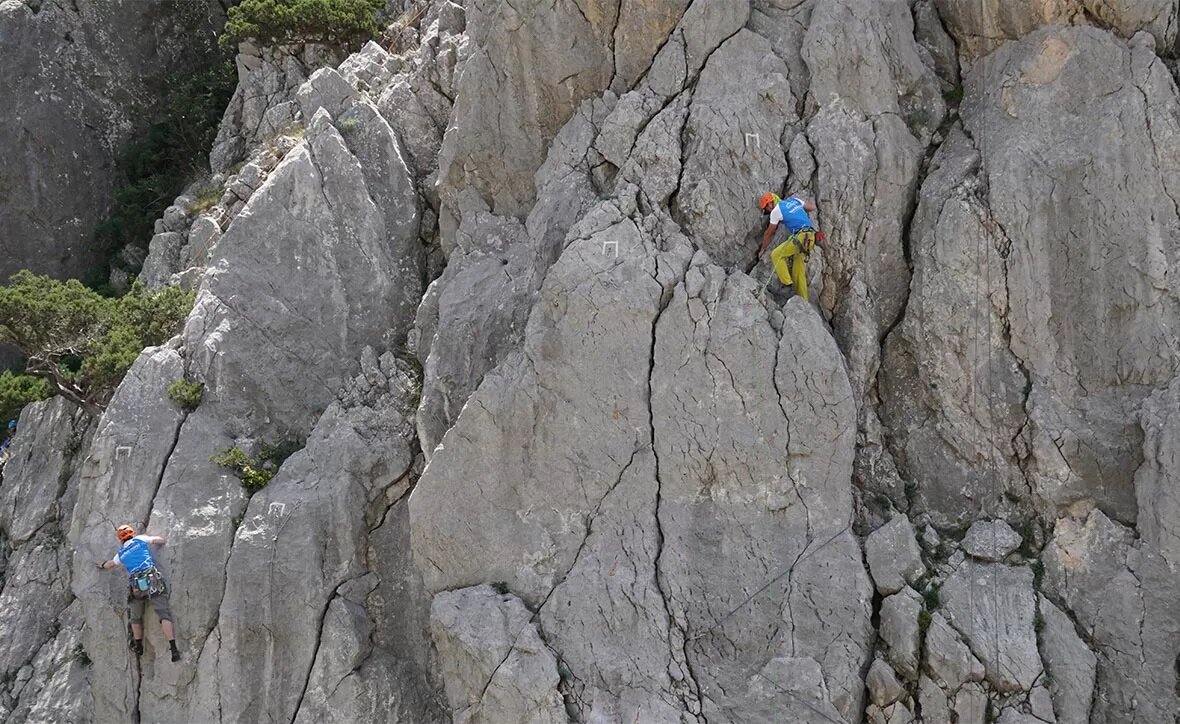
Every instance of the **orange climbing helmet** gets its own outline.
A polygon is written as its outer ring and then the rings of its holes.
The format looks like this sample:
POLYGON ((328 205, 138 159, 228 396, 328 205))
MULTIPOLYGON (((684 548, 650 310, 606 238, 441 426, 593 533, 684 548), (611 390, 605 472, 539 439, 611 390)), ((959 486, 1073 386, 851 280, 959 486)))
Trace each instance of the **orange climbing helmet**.
POLYGON ((760 197, 759 206, 763 213, 768 213, 781 201, 780 197, 772 192, 766 192, 760 197))
POLYGON ((129 540, 135 536, 135 531, 130 525, 120 525, 116 530, 116 537, 122 542, 129 540))

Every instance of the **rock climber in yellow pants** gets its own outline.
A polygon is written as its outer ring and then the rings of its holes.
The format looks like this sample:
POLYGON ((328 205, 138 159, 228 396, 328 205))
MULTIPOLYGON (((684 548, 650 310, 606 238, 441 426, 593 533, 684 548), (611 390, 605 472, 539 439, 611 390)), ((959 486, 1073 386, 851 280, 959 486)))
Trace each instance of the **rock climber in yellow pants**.
POLYGON ((815 228, 808 213, 816 210, 815 204, 797 195, 782 199, 772 192, 768 192, 760 198, 760 206, 764 214, 769 214, 769 223, 764 233, 759 256, 765 253, 780 223, 786 223, 789 236, 770 253, 771 261, 779 279, 784 286, 794 286, 795 290, 805 301, 809 301, 807 285, 806 263, 817 242, 822 241, 823 237, 815 228))

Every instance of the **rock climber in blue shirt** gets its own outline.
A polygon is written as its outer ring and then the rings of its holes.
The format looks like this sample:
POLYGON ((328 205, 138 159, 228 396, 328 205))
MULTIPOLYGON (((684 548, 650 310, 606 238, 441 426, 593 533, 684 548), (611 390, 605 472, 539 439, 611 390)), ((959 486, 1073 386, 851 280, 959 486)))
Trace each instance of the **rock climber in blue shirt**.
POLYGON ((794 286, 795 290, 805 301, 809 300, 807 284, 806 264, 815 245, 823 240, 823 235, 817 231, 808 212, 816 212, 815 204, 797 195, 782 199, 772 192, 766 192, 761 198, 759 204, 764 214, 769 214, 769 223, 764 233, 759 255, 764 254, 775 234, 779 224, 785 224, 788 234, 787 238, 771 252, 771 261, 779 279, 784 286, 794 286), (793 257, 792 264, 787 262, 793 257))
POLYGON ((178 661, 181 657, 175 641, 172 615, 170 608, 167 588, 161 575, 155 567, 150 545, 165 545, 165 538, 158 536, 137 535, 130 525, 121 525, 116 530, 116 535, 122 544, 113 559, 96 563, 97 568, 104 570, 118 566, 124 567, 129 575, 129 599, 131 618, 132 638, 131 647, 137 656, 143 654, 143 615, 149 598, 160 621, 161 628, 169 643, 172 662, 178 661))

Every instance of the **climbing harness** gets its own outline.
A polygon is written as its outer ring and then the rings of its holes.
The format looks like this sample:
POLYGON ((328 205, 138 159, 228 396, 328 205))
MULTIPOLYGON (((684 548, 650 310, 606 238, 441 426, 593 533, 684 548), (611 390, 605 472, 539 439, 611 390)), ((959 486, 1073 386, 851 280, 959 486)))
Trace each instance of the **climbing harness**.
POLYGON ((148 598, 160 595, 168 591, 162 576, 156 568, 152 567, 145 570, 131 574, 129 578, 129 591, 131 596, 138 599, 148 598))

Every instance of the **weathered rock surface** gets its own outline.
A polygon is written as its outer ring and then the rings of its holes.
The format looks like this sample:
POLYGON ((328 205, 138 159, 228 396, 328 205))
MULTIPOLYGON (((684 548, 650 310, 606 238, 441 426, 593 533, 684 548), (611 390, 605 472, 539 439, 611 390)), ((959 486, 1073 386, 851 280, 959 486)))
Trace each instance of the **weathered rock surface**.
POLYGON ((1174 276, 1180 103, 1162 54, 1174 40, 1174 7, 1079 2, 996 5, 989 15, 935 0, 504 3, 389 3, 402 24, 329 69, 312 50, 241 50, 242 83, 216 148, 221 198, 198 216, 184 195, 163 215, 146 267, 152 284, 182 280, 200 294, 182 337, 141 357, 89 439, 89 422, 35 406, 25 427, 41 430, 0 487, 0 596, 19 635, 0 634, 0 717, 18 720, 280 721, 909 722, 1163 722, 1178 709, 1175 662, 1180 650, 1173 411, 1177 406, 1174 276), (122 578, 88 565, 112 550, 110 526, 125 519, 170 539, 157 558, 171 584, 184 660, 173 665, 150 613, 145 655, 137 666, 124 647, 122 578), (766 187, 815 197, 830 242, 813 256, 814 306, 785 295, 753 255, 759 229, 752 201, 766 187), (209 457, 234 444, 252 453, 288 437, 304 444, 252 498, 209 457), (163 391, 182 374, 207 386, 201 407, 184 414, 163 391), (33 468, 58 481, 38 488, 33 468))
POLYGON ((492 214, 473 193, 465 198, 471 207, 465 210, 446 269, 425 296, 416 324, 420 356, 424 364, 423 392, 418 414, 420 442, 428 457, 457 418, 461 408, 487 372, 492 370, 521 345, 527 321, 546 271, 558 255, 572 225, 589 208, 592 188, 586 155, 598 125, 609 109, 602 103, 586 103, 556 137, 552 151, 535 176, 540 198, 526 222, 492 214), (470 301, 477 298, 485 303, 473 306, 470 301))
POLYGON ((236 61, 238 84, 225 112, 210 154, 210 166, 214 173, 224 172, 246 156, 253 147, 274 137, 295 124, 298 107, 295 96, 300 87, 319 67, 333 61, 334 53, 326 48, 315 46, 284 47, 260 49, 249 43, 239 45, 236 61))
POLYGON ((65 531, 78 494, 75 474, 80 463, 79 451, 87 444, 92 422, 61 397, 27 406, 21 416, 18 435, 0 481, 0 528, 4 533, 4 564, 0 588, 0 671, 0 708, 15 721, 34 717, 34 711, 47 716, 76 709, 86 695, 85 673, 72 664, 82 622, 76 610, 70 611, 71 556, 65 531))
POLYGON ((1135 473, 1135 489, 1138 506, 1138 528, 1143 538, 1173 567, 1180 565, 1180 451, 1180 430, 1175 412, 1180 406, 1180 376, 1164 390, 1158 390, 1145 402, 1140 415, 1140 423, 1143 430, 1143 463, 1135 473))
POLYGON ((996 564, 983 564, 967 560, 949 577, 942 590, 947 619, 963 636, 974 654, 984 664, 986 680, 997 690, 1004 693, 1032 689, 1043 669, 1034 630, 1036 607, 1032 571, 1027 568, 996 564))
MULTIPOLYGON (((865 637, 867 580, 844 533, 850 500, 825 485, 851 464, 850 441, 842 458, 814 458, 808 439, 826 429, 839 440, 851 410, 838 402, 805 423, 799 369, 830 369, 830 365, 780 362, 774 370, 759 370, 748 356, 731 357, 736 334, 769 355, 832 354, 806 305, 791 305, 784 320, 794 340, 809 334, 816 344, 782 347, 744 277, 727 278, 722 270, 696 261, 679 283, 665 253, 652 251, 634 223, 606 205, 590 214, 546 279, 520 355, 486 378, 435 455, 411 498, 415 552, 428 562, 422 567, 428 589, 452 588, 468 580, 500 580, 540 606, 547 638, 585 687, 584 705, 633 719, 639 693, 624 682, 671 673, 670 689, 689 711, 763 706, 744 685, 742 656, 765 662, 779 649, 823 664, 834 704, 845 713, 859 709, 861 654, 857 648, 831 647, 842 636, 865 637), (609 435, 583 436, 562 399, 583 394, 580 379, 614 369, 614 384, 597 391, 594 404, 604 419, 617 421, 609 435), (465 518, 467 502, 447 490, 457 480, 472 481, 502 514, 483 515, 485 524, 464 534, 439 518, 465 518), (452 452, 453 440, 490 438, 485 451, 505 449, 490 440, 507 435, 530 441, 528 458, 467 459, 452 452), (771 521, 785 516, 797 526, 779 564, 745 570, 743 550, 766 550, 771 521), (753 635, 753 621, 774 629, 785 614, 794 619, 794 635, 766 648, 716 648, 719 643, 753 635), (573 473, 571 495, 550 498, 586 501, 567 511, 532 512, 511 501, 527 500, 573 473), (597 530, 651 530, 656 524, 659 537, 631 552, 597 530), (724 453, 739 436, 777 446, 734 460, 724 453), (743 526, 702 527, 702 504, 745 521, 743 526), (519 535, 503 537, 498 528, 518 530, 522 518, 548 554, 536 560, 528 552, 535 544, 519 535), (838 621, 815 616, 817 596, 848 613, 838 621), (633 655, 609 655, 636 650, 634 625, 646 640, 651 659, 632 662, 633 655), (612 605, 602 594, 626 585, 633 593, 612 605), (603 238, 619 241, 619 261, 601 252, 603 238), (584 356, 594 348, 610 354, 609 366, 584 356), (766 400, 753 393, 758 388, 778 389, 783 398, 766 400), (722 379, 733 380, 708 397, 693 397, 722 379), (592 467, 565 467, 571 451, 592 467), (744 399, 747 412, 725 423, 718 415, 731 416, 744 399), (841 592, 820 581, 843 580, 849 588, 841 592), (801 432, 781 439, 775 431, 788 426, 801 432), (610 579, 634 567, 634 581, 610 579), (690 351, 701 344, 710 352, 703 360, 690 351), (657 589, 635 587, 654 575, 657 589), (672 296, 659 310, 663 285, 672 296), (751 466, 767 466, 761 474, 744 473, 751 466), (444 507, 433 502, 440 495, 453 501, 444 507), (751 599, 738 591, 764 589, 751 599), (586 348, 587 330, 597 342, 586 348)), ((840 376, 809 383, 839 390, 840 376)), ((676 711, 653 701, 654 711, 676 711)))
POLYGON ((1138 2, 1106 2, 1102 0, 1030 0, 1026 2, 1006 2, 1002 0, 986 0, 976 3, 961 3, 950 0, 934 0, 948 32, 960 43, 960 52, 972 59, 982 56, 1006 41, 1020 39, 1042 26, 1075 22, 1097 24, 1111 29, 1124 38, 1130 38, 1140 31, 1150 32, 1160 52, 1165 52, 1175 43, 1178 23, 1176 5, 1166 0, 1142 0, 1138 2))
MULTIPOLYGON (((413 432, 405 393, 393 394, 383 378, 368 404, 350 408, 336 402, 319 419, 305 449, 292 456, 266 488, 253 496, 243 514, 225 570, 226 586, 216 627, 200 654, 198 680, 215 688, 198 696, 202 708, 191 712, 195 719, 218 715, 229 720, 257 719, 273 711, 293 721, 309 689, 327 699, 326 678, 336 684, 371 654, 359 642, 367 643, 373 628, 364 609, 365 596, 376 586, 375 575, 366 571, 365 534, 381 521, 387 509, 404 495, 411 482, 408 474, 413 461, 413 432), (303 568, 280 568, 274 562, 288 556, 313 562, 314 574, 303 568), (357 663, 347 668, 331 661, 330 653, 349 651, 357 663), (260 666, 270 672, 264 681, 249 675, 260 666), (257 571, 271 571, 261 581, 257 571)), ((401 687, 396 682, 386 687, 395 691, 401 687)))
POLYGON ((541 638, 529 612, 518 597, 499 594, 487 585, 435 595, 431 608, 432 641, 438 652, 440 672, 446 684, 448 699, 457 722, 520 722, 528 724, 544 724, 568 721, 557 686, 559 682, 557 660, 541 638))
POLYGON ((924 607, 921 597, 910 588, 904 588, 900 592, 886 598, 881 605, 879 634, 886 647, 886 658, 893 667, 909 681, 915 680, 918 674, 921 634, 919 623, 919 616, 924 607))
POLYGON ((977 521, 971 526, 962 542, 962 548, 968 555, 984 561, 997 562, 1002 560, 1019 547, 1023 538, 1002 519, 990 521, 977 521))
MULTIPOLYGON (((1132 531, 1107 518, 1100 510, 1093 510, 1083 518, 1068 517, 1058 520, 1053 537, 1044 554, 1047 589, 1066 606, 1081 630, 1087 633, 1097 659, 1097 674, 1091 718, 1132 722, 1162 721, 1180 708, 1174 665, 1180 646, 1180 613, 1172 603, 1180 590, 1180 578, 1150 546, 1132 546, 1132 531), (1140 632, 1154 632, 1141 637, 1140 632)), ((1084 688, 1087 658, 1082 656, 1077 677, 1084 688)))
POLYGON ((333 125, 326 111, 319 111, 308 129, 304 143, 288 154, 219 243, 218 255, 199 288, 196 307, 185 328, 184 340, 193 364, 207 384, 206 395, 220 404, 233 433, 252 435, 269 427, 283 434, 307 434, 313 412, 330 402, 350 371, 338 363, 366 345, 398 344, 405 339, 421 290, 422 257, 417 235, 417 208, 414 190, 397 142, 388 124, 367 103, 356 103, 338 122, 350 121, 347 141, 333 125), (284 263, 283 285, 275 285, 275 262, 284 263))
POLYGON ((914 582, 926 572, 926 567, 921 557, 921 550, 918 546, 914 531, 905 515, 897 515, 888 523, 875 531, 867 537, 864 544, 867 563, 878 592, 883 595, 890 595, 900 590, 908 583, 914 582))
POLYGON ((1052 701, 1052 707, 1059 722, 1089 722, 1095 679, 1096 657, 1078 635, 1072 620, 1054 604, 1042 597, 1039 601, 1039 610, 1045 622, 1041 635, 1041 649, 1046 671, 1050 679, 1048 686, 1052 701))
POLYGON ((66 494, 70 478, 78 462, 77 453, 87 446, 89 429, 92 421, 64 398, 57 397, 45 402, 27 406, 18 420, 18 433, 11 444, 0 487, 0 525, 10 546, 27 542, 47 524, 68 519, 71 501, 66 494))
POLYGON ((910 3, 898 1, 839 0, 813 4, 800 49, 811 79, 807 102, 817 108, 806 123, 807 141, 815 160, 788 179, 789 190, 812 189, 817 200, 819 223, 833 241, 822 250, 825 284, 815 293, 845 354, 854 393, 865 402, 858 405, 858 450, 856 476, 862 486, 892 499, 895 506, 905 509, 904 485, 885 446, 874 400, 882 337, 894 325, 906 302, 909 273, 902 236, 912 213, 921 164, 933 130, 940 125, 946 110, 933 69, 925 64, 914 34, 910 3))
POLYGON ((0 54, 7 69, 0 81, 0 98, 5 99, 0 115, 0 189, 0 224, 5 230, 5 251, 0 257, 0 281, 23 268, 61 278, 82 276, 94 261, 88 245, 95 225, 107 211, 118 176, 114 165, 125 143, 143 129, 162 95, 168 74, 193 63, 196 49, 206 50, 225 10, 210 0, 181 3, 145 3, 132 0, 78 0, 74 3, 51 0, 6 0, 0 3, 0 54))
POLYGON ((1105 31, 1087 27, 1041 29, 1000 48, 965 75, 964 134, 954 131, 934 162, 913 227, 914 281, 905 319, 890 340, 886 379, 886 415, 904 471, 914 478, 924 503, 942 517, 961 517, 963 493, 993 516, 1003 512, 1003 492, 1032 485, 1039 509, 1054 517, 1080 498, 1094 497, 1107 513, 1129 523, 1137 515, 1131 478, 1140 461, 1142 437, 1135 412, 1154 387, 1167 385, 1174 375, 1175 339, 1165 331, 1177 299, 1160 274, 1176 263, 1176 206, 1167 202, 1137 227, 1138 244, 1123 242, 1126 226, 1119 215, 1099 211, 1103 203, 1127 210, 1144 198, 1167 199, 1177 194, 1177 159, 1167 148, 1176 134, 1177 92, 1171 77, 1142 36, 1128 45, 1105 31), (1105 124, 1059 120, 1060 110, 1072 106, 1106 119, 1105 124), (1064 136, 1097 150, 1083 158, 1057 152, 1064 136), (1128 141, 1109 144, 1112 134, 1128 141))
POLYGON ((948 692, 955 692, 965 683, 982 681, 984 677, 984 667, 941 613, 934 612, 925 639, 925 666, 932 680, 948 692))
MULTIPOLYGON (((615 71, 614 37, 626 37, 618 52, 627 54, 625 73, 633 77, 642 58, 650 58, 666 39, 666 23, 640 3, 610 3, 594 0, 583 9, 572 0, 563 0, 556 5, 532 2, 513 7, 489 0, 475 0, 465 5, 468 41, 462 51, 454 84, 454 107, 452 119, 439 154, 440 197, 452 217, 457 210, 458 193, 469 186, 479 191, 494 214, 523 217, 535 200, 532 176, 544 159, 549 144, 583 99, 606 90, 615 71), (488 107, 498 108, 497 113, 486 113, 488 107)), ((675 13, 675 7, 667 7, 667 17, 675 13)))
POLYGON ((873 704, 879 707, 886 707, 898 700, 904 692, 903 686, 897 679, 892 668, 880 658, 873 662, 866 678, 866 686, 873 704))

